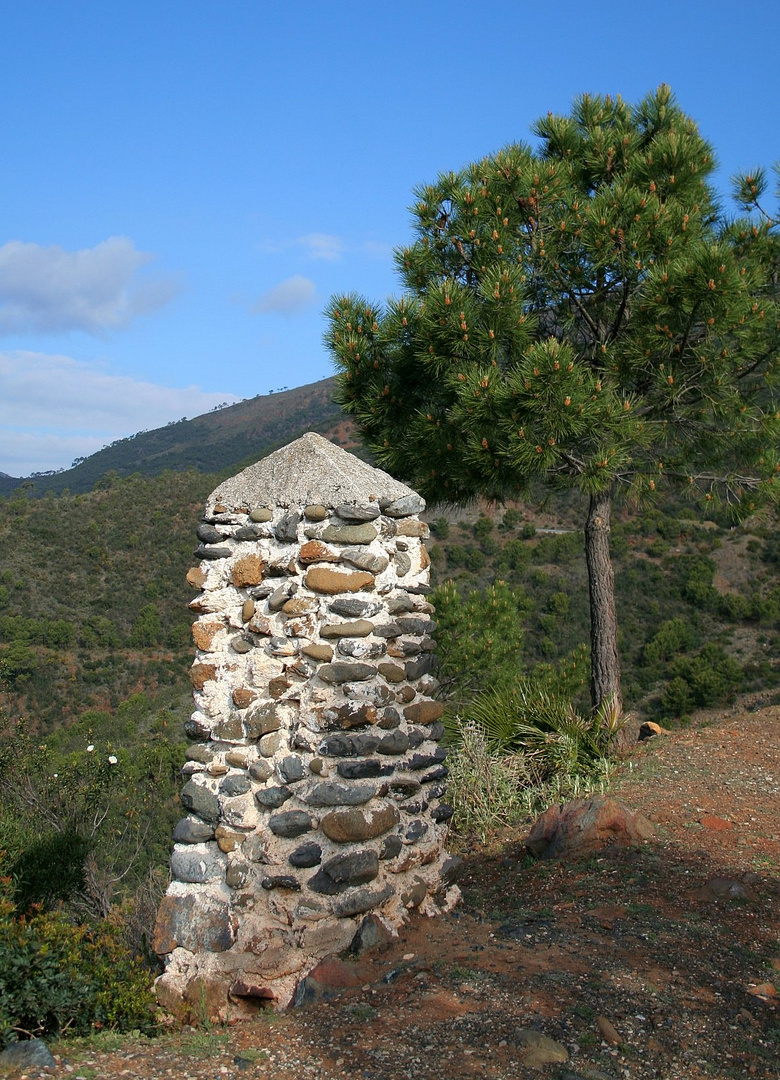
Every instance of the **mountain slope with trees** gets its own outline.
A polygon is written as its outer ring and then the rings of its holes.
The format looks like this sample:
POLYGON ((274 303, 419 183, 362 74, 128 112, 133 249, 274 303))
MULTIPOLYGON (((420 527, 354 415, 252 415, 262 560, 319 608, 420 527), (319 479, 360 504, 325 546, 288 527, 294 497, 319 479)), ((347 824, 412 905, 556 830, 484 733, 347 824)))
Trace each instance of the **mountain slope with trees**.
POLYGON ((141 432, 117 441, 84 459, 77 459, 72 468, 60 472, 41 474, 23 480, 0 474, 0 495, 9 494, 24 484, 24 490, 33 495, 87 492, 107 474, 125 477, 137 472, 144 476, 154 476, 166 470, 194 469, 204 473, 237 470, 311 429, 326 435, 337 432, 344 419, 334 399, 335 378, 331 377, 312 384, 248 399, 189 420, 185 418, 154 430, 141 432))

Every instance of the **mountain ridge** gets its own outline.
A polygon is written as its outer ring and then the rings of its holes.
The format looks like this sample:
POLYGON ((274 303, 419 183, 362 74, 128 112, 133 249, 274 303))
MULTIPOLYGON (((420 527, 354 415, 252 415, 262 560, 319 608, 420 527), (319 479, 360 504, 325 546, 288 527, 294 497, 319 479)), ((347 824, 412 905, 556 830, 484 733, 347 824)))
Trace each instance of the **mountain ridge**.
POLYGON ((351 444, 350 434, 352 426, 333 399, 336 379, 332 376, 304 386, 247 399, 193 418, 174 421, 160 428, 142 431, 108 445, 66 470, 20 478, 0 472, 0 496, 8 495, 22 487, 32 495, 88 492, 108 474, 125 477, 137 472, 144 476, 154 476, 168 469, 180 472, 190 468, 202 473, 220 473, 257 460, 276 448, 310 430, 351 444))

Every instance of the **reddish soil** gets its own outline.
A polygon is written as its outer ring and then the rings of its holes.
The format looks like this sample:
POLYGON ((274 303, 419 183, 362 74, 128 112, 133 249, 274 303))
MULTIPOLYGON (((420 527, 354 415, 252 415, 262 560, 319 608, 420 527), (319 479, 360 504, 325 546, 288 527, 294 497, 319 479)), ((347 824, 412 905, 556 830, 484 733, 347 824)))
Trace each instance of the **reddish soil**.
POLYGON ((494 849, 464 851, 463 902, 450 916, 434 920, 415 918, 399 941, 340 970, 355 984, 316 1004, 225 1029, 173 1032, 157 1040, 128 1039, 112 1050, 63 1043, 57 1075, 77 1077, 271 1078, 278 1080, 351 1076, 370 1080, 549 1077, 558 1080, 698 1080, 780 1076, 780 707, 715 716, 705 726, 659 737, 640 747, 612 790, 616 798, 652 819, 658 838, 634 849, 611 848, 582 863, 531 862, 525 855, 520 830, 494 849), (533 1067, 528 1058, 528 1029, 554 1040, 560 1061, 533 1067))

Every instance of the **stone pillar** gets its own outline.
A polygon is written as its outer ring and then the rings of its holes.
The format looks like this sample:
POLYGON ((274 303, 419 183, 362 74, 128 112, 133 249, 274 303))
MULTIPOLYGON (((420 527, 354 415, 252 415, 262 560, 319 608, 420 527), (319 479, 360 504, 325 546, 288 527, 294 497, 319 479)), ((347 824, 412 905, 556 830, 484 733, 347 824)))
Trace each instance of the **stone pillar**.
POLYGON ((202 591, 190 606, 199 614, 192 631, 198 652, 191 671, 196 708, 185 728, 191 740, 181 798, 187 813, 175 828, 171 883, 158 915, 155 946, 167 965, 157 984, 160 1004, 180 1016, 204 1011, 216 1019, 245 1014, 264 1002, 288 1006, 301 980, 323 957, 349 947, 366 918, 395 934, 413 908, 432 916, 456 902, 459 890, 448 884, 448 858, 442 846, 451 809, 445 802, 442 706, 436 699, 433 609, 427 600, 430 561, 423 543, 429 529, 417 517, 425 503, 417 493, 311 432, 219 486, 208 499, 197 555, 200 561, 187 580, 202 591))

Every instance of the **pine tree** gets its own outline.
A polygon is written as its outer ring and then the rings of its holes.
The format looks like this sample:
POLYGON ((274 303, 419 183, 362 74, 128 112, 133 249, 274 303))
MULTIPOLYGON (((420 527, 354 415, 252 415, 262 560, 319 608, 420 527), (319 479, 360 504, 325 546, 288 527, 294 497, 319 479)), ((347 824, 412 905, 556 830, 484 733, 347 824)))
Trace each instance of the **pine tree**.
MULTIPOLYGON (((341 402, 354 416, 379 465, 411 482, 433 502, 517 498, 534 482, 577 489, 586 497, 585 543, 591 602, 591 693, 594 706, 610 702, 622 709, 613 574, 609 552, 610 514, 615 495, 646 497, 673 483, 710 502, 723 499, 738 512, 749 513, 778 492, 780 418, 775 401, 778 367, 777 222, 765 214, 729 222, 720 211, 710 179, 715 165, 713 151, 664 85, 634 106, 610 97, 582 96, 567 116, 548 115, 534 125, 537 147, 517 143, 415 191, 413 244, 395 253, 406 293, 382 307, 355 295, 331 299, 326 340, 338 366, 341 402)), ((750 210, 762 190, 760 173, 738 179, 743 208, 750 210)))

